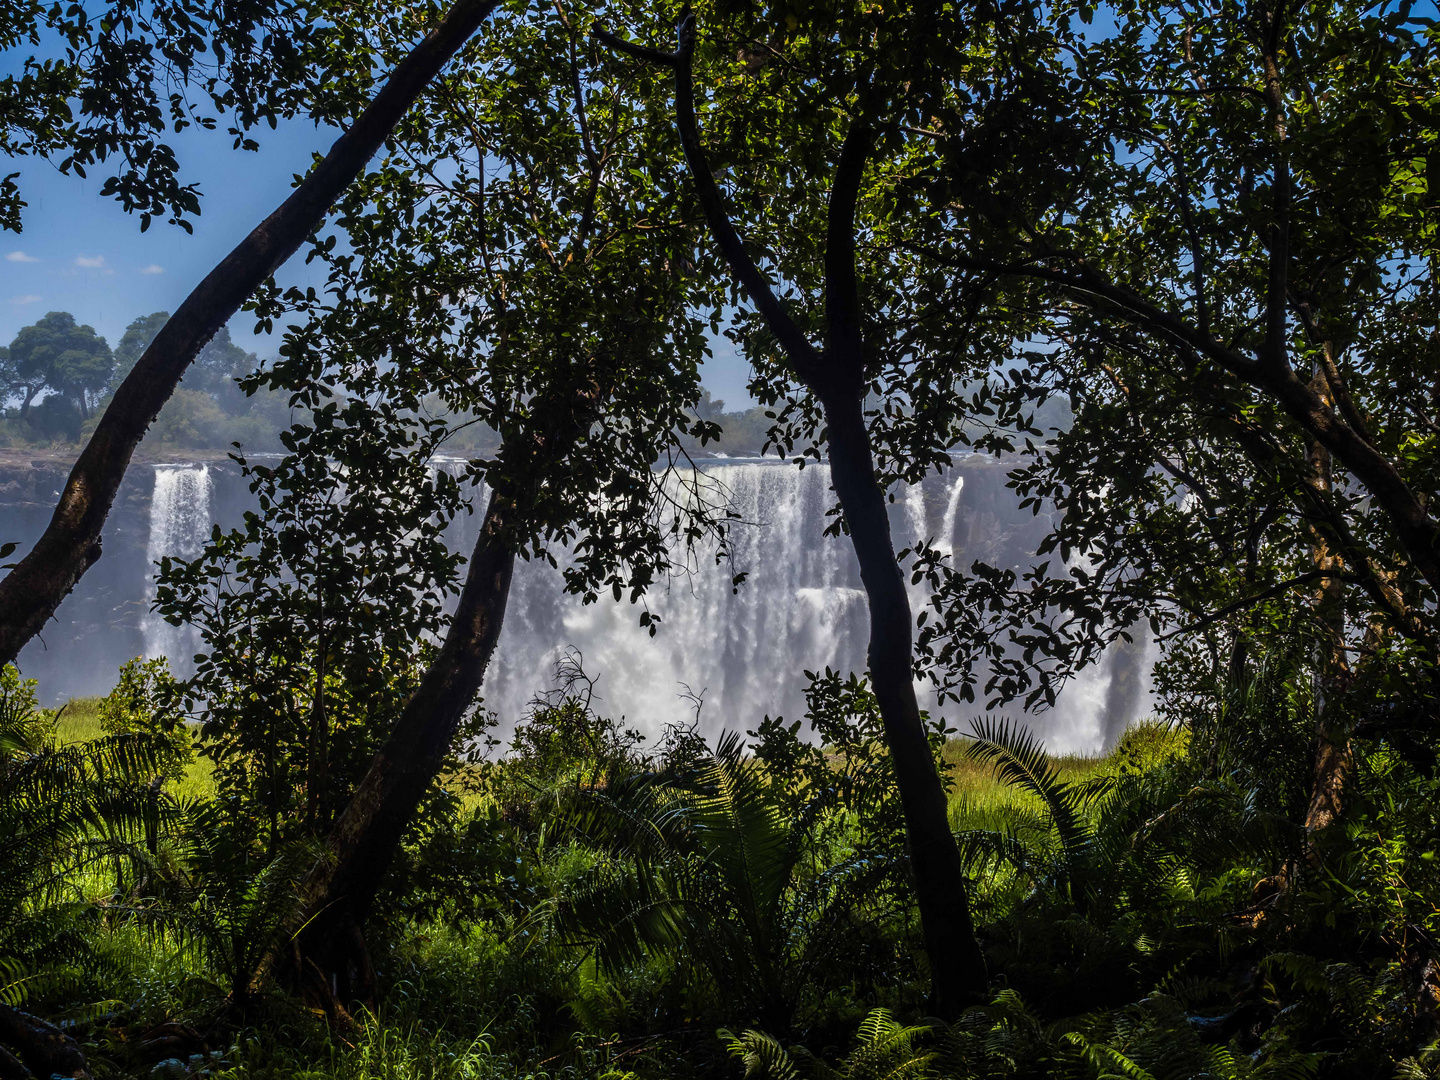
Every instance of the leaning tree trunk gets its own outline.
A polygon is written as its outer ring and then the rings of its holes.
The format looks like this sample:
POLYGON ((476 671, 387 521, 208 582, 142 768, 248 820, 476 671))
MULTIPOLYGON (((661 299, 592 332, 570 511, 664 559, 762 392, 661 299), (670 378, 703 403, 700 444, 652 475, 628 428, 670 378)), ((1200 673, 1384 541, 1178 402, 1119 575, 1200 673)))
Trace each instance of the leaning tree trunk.
MULTIPOLYGON (((289 957, 267 957, 264 966, 287 961, 298 984, 313 988, 320 1001, 332 1014, 350 1001, 374 1002, 376 992, 362 928, 379 886, 430 785, 437 779, 498 642, 516 560, 512 534, 541 492, 539 480, 531 480, 514 493, 493 492, 470 560, 469 571, 443 644, 352 797, 329 831, 327 857, 316 864, 304 881, 294 926, 303 926, 289 957)), ((529 432, 521 455, 532 465, 556 464, 573 451, 580 436, 587 431, 607 391, 588 362, 574 371, 564 410, 540 410, 552 418, 544 430, 529 432)))
POLYGON ((291 974, 305 986, 317 980, 322 1001, 328 995, 339 1002, 374 1001, 375 987, 364 944, 363 924, 375 893, 418 809, 423 796, 439 774, 465 714, 474 699, 500 635, 516 558, 507 534, 513 507, 498 494, 492 494, 455 614, 443 644, 349 802, 332 827, 326 843, 328 857, 316 864, 301 887, 303 902, 297 922, 304 926, 291 957, 278 958, 295 966, 291 974))
POLYGON ((294 192, 258 226, 195 288, 165 325, 124 380, 72 469, 50 524, 31 550, 0 583, 0 666, 13 662, 101 553, 101 532, 135 449, 201 349, 266 278, 273 274, 320 224, 332 203, 362 170, 412 104, 497 5, 499 0, 459 0, 392 73, 384 87, 294 192))
POLYGON ((965 870, 949 822, 944 790, 930 754, 913 687, 911 611, 889 529, 885 497, 877 477, 862 408, 866 386, 864 333, 857 281, 854 218, 862 176, 874 142, 874 133, 860 120, 853 122, 842 147, 830 191, 825 240, 824 277, 827 340, 823 351, 816 349, 785 309, 740 240, 704 151, 695 111, 692 66, 695 37, 695 17, 687 8, 678 26, 678 47, 672 54, 640 46, 598 28, 593 33, 612 48, 675 72, 676 121, 688 169, 711 235, 737 281, 766 322, 784 354, 788 368, 824 404, 833 480, 859 562, 871 615, 870 674, 875 689, 901 798, 917 898, 932 976, 931 1010, 942 1019, 953 1019, 967 1003, 982 994, 988 981, 983 955, 972 931, 965 870))

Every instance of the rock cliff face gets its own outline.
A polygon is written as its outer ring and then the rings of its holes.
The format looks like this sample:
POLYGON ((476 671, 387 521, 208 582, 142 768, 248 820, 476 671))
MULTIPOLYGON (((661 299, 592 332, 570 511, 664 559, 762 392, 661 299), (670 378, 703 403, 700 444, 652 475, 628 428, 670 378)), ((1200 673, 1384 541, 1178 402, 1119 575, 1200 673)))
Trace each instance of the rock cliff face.
MULTIPOLYGON (((863 670, 869 620, 849 541, 822 535, 833 500, 826 466, 798 469, 774 462, 716 460, 704 469, 742 517, 732 534, 732 562, 718 567, 707 556, 690 562, 693 570, 652 591, 645 603, 662 621, 655 639, 637 626, 639 608, 605 599, 588 606, 563 593, 561 575, 543 562, 523 564, 517 573, 500 646, 484 687, 485 702, 508 726, 519 718, 567 649, 579 649, 587 672, 599 678, 600 707, 649 733, 689 716, 682 692, 704 692, 703 728, 751 729, 766 714, 803 715, 804 670, 863 670), (743 571, 748 581, 736 592, 730 576, 743 571)), ((149 612, 154 562, 163 555, 196 555, 214 523, 234 525, 255 502, 233 462, 213 461, 136 463, 129 472, 104 533, 102 557, 62 606, 40 641, 32 642, 20 656, 23 673, 38 680, 46 702, 109 691, 120 664, 137 655, 167 655, 182 673, 199 644, 193 631, 168 627, 149 612)), ((1018 509, 1003 462, 972 455, 946 475, 896 490, 891 517, 897 548, 930 538, 966 567, 976 559, 1014 568, 1028 567, 1049 520, 1018 509)), ((1117 650, 1074 682, 1055 709, 1029 719, 1056 749, 1092 749, 1110 741, 1147 707, 1149 657, 1143 644, 1117 650)), ((0 527, 6 539, 33 542, 48 520, 70 464, 57 458, 0 459, 0 527)), ((457 551, 471 550, 485 501, 483 490, 472 499, 477 512, 456 520, 447 539, 457 551)), ((962 724, 975 711, 950 708, 950 721, 962 724)))
MULTIPOLYGON (((55 705, 71 697, 104 694, 114 685, 119 665, 146 652, 144 627, 151 577, 152 502, 159 463, 137 462, 128 470, 102 535, 102 557, 85 575, 40 636, 22 651, 19 661, 24 676, 38 679, 41 700, 55 705)), ((0 541, 18 541, 22 545, 14 557, 22 556, 48 525, 73 460, 57 455, 31 455, 0 451, 0 541)), ((224 523, 237 520, 249 495, 233 463, 223 460, 206 463, 216 494, 211 508, 224 523)))

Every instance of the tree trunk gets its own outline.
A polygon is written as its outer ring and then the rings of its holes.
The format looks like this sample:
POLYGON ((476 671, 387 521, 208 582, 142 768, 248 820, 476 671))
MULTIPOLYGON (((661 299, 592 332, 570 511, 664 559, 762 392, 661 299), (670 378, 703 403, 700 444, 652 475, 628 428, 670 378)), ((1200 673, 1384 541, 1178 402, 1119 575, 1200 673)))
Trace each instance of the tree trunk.
POLYGON ((122 383, 72 470, 49 526, 32 549, 0 583, 0 666, 15 661, 21 649, 40 630, 86 570, 101 556, 101 531, 134 450, 200 350, 265 279, 279 268, 322 221, 331 204, 362 170, 411 105, 496 6, 499 0, 458 0, 444 18, 394 70, 384 87, 297 189, 257 227, 200 283, 163 327, 122 383))
POLYGON ((0 1045, 0 1080, 34 1080, 34 1075, 23 1063, 4 1047, 0 1045))
POLYGON ((912 611, 891 536, 885 496, 874 471, 873 456, 858 396, 826 403, 832 483, 841 503, 868 599, 871 634, 868 649, 870 675, 880 709, 901 800, 923 934, 932 969, 932 1012, 943 1019, 951 1019, 986 991, 987 979, 985 962, 974 933, 968 905, 968 890, 959 850, 949 824, 947 800, 919 714, 913 679, 912 611))
POLYGON ((317 830, 323 826, 323 792, 328 770, 329 722, 325 707, 325 680, 327 641, 323 628, 318 637, 314 695, 311 702, 306 785, 306 827, 317 830))
MULTIPOLYGON (((1337 576, 1323 579, 1315 597, 1315 612, 1322 635, 1316 646, 1316 670, 1314 690, 1315 732, 1312 792, 1305 819, 1307 858, 1314 865, 1321 861, 1320 835, 1340 818, 1346 783, 1355 766, 1351 744, 1351 723, 1344 700, 1351 674, 1344 650, 1344 582, 1337 576)), ((1308 482, 1324 498, 1333 488, 1332 453, 1315 439, 1308 439, 1306 449, 1311 472, 1308 482)), ((1344 570, 1344 562, 1318 528, 1310 527, 1312 560, 1317 570, 1337 575, 1344 570)), ((1334 405, 1323 372, 1317 371, 1310 387, 1327 406, 1334 405)), ((1329 341, 1321 346, 1330 349, 1329 341)))
POLYGON ((869 665, 900 793, 923 932, 932 973, 932 1012, 947 1021, 985 991, 988 981, 983 956, 973 933, 964 868, 949 822, 945 794, 926 740, 913 687, 911 610, 890 533, 884 492, 878 483, 862 407, 865 384, 864 332, 857 282, 854 218, 861 181, 875 135, 861 119, 851 124, 837 161, 827 209, 824 266, 827 341, 823 353, 814 347, 771 289, 769 281, 746 251, 706 158, 695 112, 692 67, 696 18, 687 9, 678 26, 678 50, 668 54, 636 45, 600 29, 594 33, 608 45, 645 61, 669 66, 675 73, 676 121, 690 176, 712 237, 738 283, 761 314, 785 356, 790 370, 820 399, 825 409, 833 484, 842 506, 861 570, 871 617, 869 665))
POLYGON ((327 840, 328 858, 317 864, 302 884, 303 907, 298 922, 306 926, 298 941, 301 963, 313 963, 341 1002, 373 1000, 375 988, 361 929, 378 887, 427 790, 438 774, 478 689, 501 632, 516 557, 506 534, 513 508, 498 495, 492 495, 455 613, 445 641, 351 799, 331 829, 327 840))

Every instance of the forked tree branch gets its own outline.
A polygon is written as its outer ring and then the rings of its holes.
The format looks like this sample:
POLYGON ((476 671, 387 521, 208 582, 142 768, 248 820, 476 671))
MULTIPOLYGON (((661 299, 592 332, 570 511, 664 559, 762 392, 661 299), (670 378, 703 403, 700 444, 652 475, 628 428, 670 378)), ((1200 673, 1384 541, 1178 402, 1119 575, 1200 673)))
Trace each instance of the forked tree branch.
POLYGON ((726 210, 725 200, 711 171, 701 142, 695 110, 692 65, 695 40, 695 16, 686 8, 677 27, 678 48, 671 54, 628 42, 598 27, 592 29, 593 36, 622 52, 655 65, 667 67, 675 72, 676 120, 686 161, 708 226, 728 265, 786 354, 797 375, 809 385, 822 376, 819 353, 788 314, 773 291, 771 284, 750 257, 726 210))

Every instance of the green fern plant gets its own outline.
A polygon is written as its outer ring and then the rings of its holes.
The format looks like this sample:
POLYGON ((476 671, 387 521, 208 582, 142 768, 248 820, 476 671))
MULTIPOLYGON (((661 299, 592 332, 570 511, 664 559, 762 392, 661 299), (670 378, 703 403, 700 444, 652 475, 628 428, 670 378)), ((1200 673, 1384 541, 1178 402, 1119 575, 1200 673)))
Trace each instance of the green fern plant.
POLYGON ((1083 880, 1095 835, 1085 815, 1085 804, 1106 790, 1107 784, 1072 785, 1062 779, 1040 743, 1025 728, 1006 719, 983 716, 972 721, 973 737, 969 745, 969 755, 991 766, 999 780, 1032 794, 1043 807, 1039 820, 1043 843, 1032 842, 1017 828, 963 831, 957 836, 963 856, 973 865, 987 861, 1000 861, 1029 876, 1050 879, 1058 891, 1076 905, 1084 906, 1083 880))
POLYGON ((555 924, 563 936, 586 943, 605 966, 614 969, 639 963, 649 952, 671 954, 685 961, 733 1009, 743 1009, 775 1030, 787 1030, 801 997, 826 981, 828 969, 840 963, 861 933, 853 917, 894 868, 882 857, 866 852, 813 869, 810 842, 823 806, 817 801, 792 815, 762 766, 744 757, 744 744, 733 734, 722 738, 714 753, 677 783, 654 774, 633 776, 590 793, 572 819, 577 830, 605 854, 558 905, 555 924))
POLYGON ((719 1035, 731 1056, 744 1064, 746 1080, 1022 1080, 1306 1080, 1317 1072, 1323 1055, 1295 1053, 1279 1046, 1255 1055, 1201 1040, 1176 1001, 1159 994, 1120 1009, 1045 1024, 1015 991, 1006 989, 988 1003, 967 1009, 954 1024, 903 1025, 885 1009, 872 1010, 860 1025, 853 1049, 834 1066, 800 1045, 786 1046, 765 1031, 747 1030, 738 1035, 721 1028, 719 1035))
POLYGON ((746 1080, 800 1080, 801 1076, 822 1080, 924 1080, 935 1075, 940 1053, 933 1047, 926 1048, 921 1044, 935 1033, 928 1025, 902 1025, 887 1009, 879 1008, 869 1013, 859 1027, 855 1047, 839 1067, 832 1067, 800 1045, 786 1048, 770 1034, 752 1029, 737 1035, 725 1028, 717 1032, 731 1055, 744 1063, 746 1080))
POLYGON ((221 805, 211 802, 191 802, 185 805, 184 843, 175 862, 164 869, 166 889, 164 901, 136 907, 133 914, 158 933, 169 934, 194 947, 215 971, 231 1003, 243 1010, 248 1003, 264 959, 284 944, 289 919, 299 903, 298 882, 325 853, 318 842, 291 842, 269 857, 258 843, 248 840, 236 823, 226 820, 221 805))
POLYGON ((97 910, 77 884, 89 873, 103 867, 114 872, 116 883, 109 901, 136 882, 150 860, 149 844, 168 823, 173 807, 158 783, 162 747, 145 735, 114 735, 80 744, 60 745, 53 717, 37 707, 34 680, 22 680, 12 665, 0 670, 0 963, 0 999, 12 1005, 73 983, 89 958, 88 936, 97 910))

